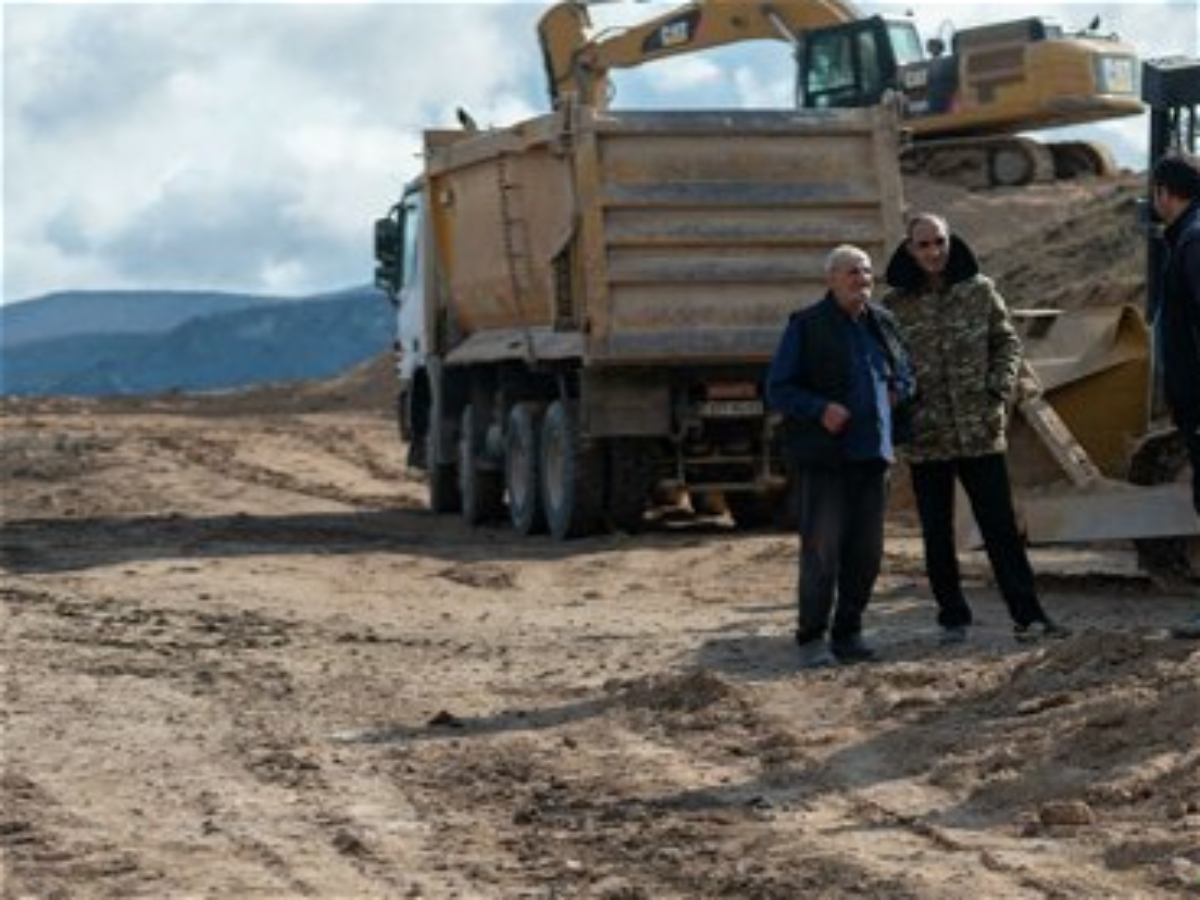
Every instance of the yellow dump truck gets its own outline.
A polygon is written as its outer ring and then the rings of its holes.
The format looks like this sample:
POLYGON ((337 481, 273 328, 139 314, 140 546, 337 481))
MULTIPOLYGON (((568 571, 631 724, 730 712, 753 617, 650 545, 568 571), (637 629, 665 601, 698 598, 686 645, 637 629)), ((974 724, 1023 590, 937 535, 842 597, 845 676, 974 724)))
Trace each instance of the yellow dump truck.
POLYGON ((560 539, 608 528, 636 529, 657 495, 718 496, 741 525, 785 514, 790 491, 763 390, 764 374, 788 314, 824 295, 823 258, 836 244, 852 243, 883 259, 903 234, 896 112, 885 108, 825 110, 602 111, 564 102, 555 112, 504 128, 427 131, 423 170, 376 228, 377 281, 396 305, 400 425, 413 465, 427 471, 431 509, 459 513, 471 525, 507 518, 521 534, 545 530, 560 539))

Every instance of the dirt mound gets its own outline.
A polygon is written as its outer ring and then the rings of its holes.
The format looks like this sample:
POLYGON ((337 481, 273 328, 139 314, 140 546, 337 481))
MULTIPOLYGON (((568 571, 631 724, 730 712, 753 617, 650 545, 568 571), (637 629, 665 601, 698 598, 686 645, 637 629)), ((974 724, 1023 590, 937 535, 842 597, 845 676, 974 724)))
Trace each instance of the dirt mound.
POLYGON ((1049 308, 1076 309, 1089 306, 1132 304, 1142 309, 1145 302, 1146 266, 1146 237, 1139 222, 1138 202, 1145 196, 1145 176, 1130 174, 1111 179, 1091 179, 985 192, 974 192, 920 179, 909 179, 904 188, 911 208, 940 212, 977 252, 986 273, 995 278, 1008 303, 1015 308, 1049 308))

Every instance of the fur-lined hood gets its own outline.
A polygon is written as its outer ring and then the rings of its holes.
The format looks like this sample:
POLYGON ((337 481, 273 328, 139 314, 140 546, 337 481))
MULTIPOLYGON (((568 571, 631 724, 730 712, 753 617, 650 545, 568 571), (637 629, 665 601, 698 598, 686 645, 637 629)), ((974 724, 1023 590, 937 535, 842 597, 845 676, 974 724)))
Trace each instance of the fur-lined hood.
MULTIPOLYGON (((903 241, 894 251, 888 264, 885 277, 888 285, 901 290, 915 290, 920 288, 926 283, 926 274, 907 250, 907 241, 903 241)), ((980 266, 974 253, 966 243, 952 232, 949 237, 950 245, 948 261, 945 273, 948 285, 954 285, 972 278, 980 273, 980 266)))

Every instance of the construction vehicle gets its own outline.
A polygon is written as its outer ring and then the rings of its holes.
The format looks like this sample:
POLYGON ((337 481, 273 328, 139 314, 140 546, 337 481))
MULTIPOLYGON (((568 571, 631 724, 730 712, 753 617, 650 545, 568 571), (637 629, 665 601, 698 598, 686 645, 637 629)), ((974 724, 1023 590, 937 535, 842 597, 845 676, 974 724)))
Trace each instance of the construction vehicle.
POLYGON ((1017 186, 1062 178, 1113 173, 1115 165, 1104 146, 1083 140, 1044 144, 1018 133, 1138 114, 1144 110, 1138 95, 1138 59, 1132 46, 1093 30, 1070 34, 1050 19, 1031 17, 961 29, 948 40, 940 38, 923 45, 912 18, 865 16, 845 0, 697 0, 632 27, 593 35, 585 3, 567 0, 552 7, 540 20, 539 33, 552 103, 570 93, 601 109, 608 101, 609 71, 743 41, 769 39, 789 41, 796 53, 796 104, 802 108, 861 107, 897 99, 912 140, 901 149, 905 174, 923 174, 971 188, 1017 186))
POLYGON ((427 473, 431 509, 458 513, 472 526, 507 518, 522 535, 544 530, 561 539, 612 528, 638 530, 658 498, 688 493, 699 505, 718 497, 741 526, 787 516, 791 494, 772 415, 764 406, 765 372, 790 312, 825 295, 824 257, 837 244, 854 243, 880 259, 902 236, 897 118, 894 109, 612 112, 564 101, 554 112, 503 129, 427 131, 423 171, 375 228, 376 281, 396 305, 400 431, 410 447, 410 463, 427 473))
MULTIPOLYGON (((1161 225, 1148 221, 1148 308, 1106 307, 1068 311, 1042 310, 1017 311, 1029 368, 1010 434, 1010 463, 1017 502, 1027 539, 1033 544, 1075 543, 1124 539, 1135 543, 1140 568, 1162 579, 1200 578, 1200 520, 1193 509, 1186 452, 1181 434, 1166 421, 1157 401, 1154 356, 1150 327, 1161 288, 1161 225)), ((1142 72, 1142 94, 1150 110, 1150 161, 1173 149, 1195 154, 1200 143, 1200 59, 1173 58, 1145 61, 1142 72)), ((960 504, 960 540, 969 546, 979 544, 979 535, 965 504, 960 504)))

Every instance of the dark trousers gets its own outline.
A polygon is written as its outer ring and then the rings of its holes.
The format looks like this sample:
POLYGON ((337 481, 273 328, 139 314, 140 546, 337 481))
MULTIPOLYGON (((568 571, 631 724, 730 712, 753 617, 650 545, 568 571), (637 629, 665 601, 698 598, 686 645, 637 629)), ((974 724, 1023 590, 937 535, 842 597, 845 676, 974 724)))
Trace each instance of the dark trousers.
POLYGON ((1198 516, 1200 516, 1200 425, 1194 425, 1189 431, 1185 431, 1185 441, 1191 469, 1193 500, 1193 504, 1198 516))
POLYGON ((1002 453, 985 456, 919 463, 910 465, 912 484, 922 528, 927 577, 939 609, 937 622, 944 627, 967 626, 974 620, 963 592, 954 534, 954 492, 956 479, 961 483, 971 504, 999 590, 1015 623, 1022 626, 1047 618, 1038 598, 1024 540, 1017 526, 1006 459, 1002 453))
POLYGON ((852 462, 830 467, 804 467, 800 469, 801 497, 800 524, 799 611, 796 638, 800 644, 822 637, 828 628, 832 641, 846 640, 862 631, 862 618, 879 572, 882 553, 887 466, 882 460, 852 462))

